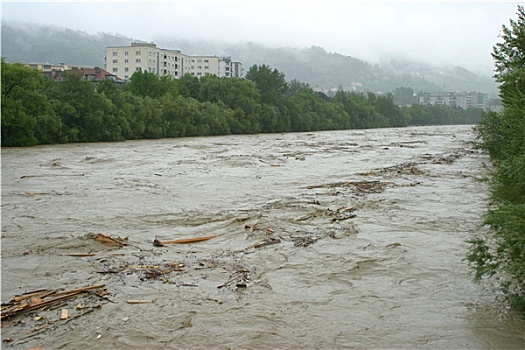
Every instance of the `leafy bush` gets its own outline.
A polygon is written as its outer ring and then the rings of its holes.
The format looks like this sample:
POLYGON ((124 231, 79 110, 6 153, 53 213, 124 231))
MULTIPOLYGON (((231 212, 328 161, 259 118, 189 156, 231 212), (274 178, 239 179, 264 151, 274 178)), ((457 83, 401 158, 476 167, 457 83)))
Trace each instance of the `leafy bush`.
POLYGON ((501 83, 500 92, 504 107, 502 113, 486 113, 476 129, 479 147, 487 151, 495 166, 490 182, 491 203, 495 207, 486 214, 484 223, 492 229, 492 236, 487 238, 477 237, 470 240, 470 250, 467 258, 475 270, 475 279, 479 280, 484 276, 491 277, 497 275, 504 281, 501 285, 503 291, 516 309, 525 313, 525 67, 525 14, 523 6, 518 6, 518 21, 510 20, 510 27, 503 26, 502 34, 503 42, 495 45, 493 56, 495 60, 496 72, 495 78, 501 83))

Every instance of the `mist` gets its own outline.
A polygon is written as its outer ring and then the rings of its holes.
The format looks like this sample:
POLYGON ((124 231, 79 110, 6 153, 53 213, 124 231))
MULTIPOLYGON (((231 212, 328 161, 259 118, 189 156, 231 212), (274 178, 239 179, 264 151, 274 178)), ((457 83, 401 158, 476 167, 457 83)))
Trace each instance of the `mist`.
POLYGON ((120 34, 147 41, 166 41, 170 39, 219 41, 233 43, 250 41, 273 47, 302 47, 320 46, 330 51, 376 63, 393 58, 424 62, 435 65, 458 65, 480 74, 491 75, 493 67, 491 52, 503 25, 509 26, 509 19, 516 19, 518 1, 470 2, 354 2, 331 0, 320 2, 268 1, 215 1, 127 2, 2 2, 2 20, 45 24, 85 31, 91 34, 102 32, 120 34))

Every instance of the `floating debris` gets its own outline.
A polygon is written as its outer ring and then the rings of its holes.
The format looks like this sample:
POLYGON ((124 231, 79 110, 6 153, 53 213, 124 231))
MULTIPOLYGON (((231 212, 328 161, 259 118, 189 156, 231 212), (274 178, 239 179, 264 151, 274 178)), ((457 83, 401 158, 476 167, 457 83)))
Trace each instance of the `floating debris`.
POLYGON ((277 238, 270 237, 265 240, 264 241, 253 244, 246 248, 245 251, 261 248, 267 246, 276 244, 281 243, 281 239, 277 238))
POLYGON ((130 300, 125 301, 129 304, 140 304, 153 303, 156 301, 154 300, 143 300, 137 299, 134 299, 130 300))
POLYGON ((371 181, 343 181, 345 182, 340 182, 318 185, 311 185, 306 187, 309 189, 323 188, 346 187, 352 187, 359 192, 366 193, 378 193, 383 191, 387 186, 395 184, 393 182, 371 181))
POLYGON ((82 293, 94 291, 95 290, 105 288, 104 284, 100 285, 96 285, 67 291, 52 290, 54 291, 45 290, 41 290, 13 296, 10 302, 2 304, 1 315, 2 320, 19 315, 25 312, 40 309, 44 307, 49 307, 75 297, 82 293))
POLYGON ((187 244, 200 242, 209 240, 218 237, 216 236, 206 236, 202 237, 190 238, 185 239, 171 240, 165 241, 161 241, 156 238, 154 239, 153 244, 153 245, 157 247, 161 247, 168 244, 187 244))
POLYGON ((307 247, 315 242, 321 238, 319 237, 311 237, 305 236, 307 237, 296 236, 292 236, 291 238, 294 243, 294 247, 307 247))

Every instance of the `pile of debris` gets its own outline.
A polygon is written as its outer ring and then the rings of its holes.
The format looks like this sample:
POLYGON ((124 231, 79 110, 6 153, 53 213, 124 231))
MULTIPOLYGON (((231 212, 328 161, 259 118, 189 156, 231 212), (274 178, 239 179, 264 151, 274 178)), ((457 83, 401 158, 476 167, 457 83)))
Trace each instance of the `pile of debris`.
MULTIPOLYGON (((2 326, 7 322, 16 322, 24 331, 18 339, 19 343, 25 339, 47 331, 51 328, 66 324, 71 321, 92 312, 108 302, 113 302, 104 284, 69 290, 39 290, 13 296, 10 301, 1 305, 1 316, 2 326), (17 316, 23 315, 28 315, 25 319, 14 320, 17 316)), ((2 340, 5 343, 10 343, 14 341, 14 335, 10 335, 2 340)))

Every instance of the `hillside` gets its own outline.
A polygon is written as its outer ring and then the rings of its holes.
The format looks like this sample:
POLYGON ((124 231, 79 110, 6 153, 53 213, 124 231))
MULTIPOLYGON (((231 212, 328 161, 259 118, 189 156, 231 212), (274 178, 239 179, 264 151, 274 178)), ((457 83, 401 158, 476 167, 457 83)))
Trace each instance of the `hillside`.
MULTIPOLYGON (((402 86, 412 88, 415 92, 424 91, 432 92, 451 89, 483 92, 493 95, 497 94, 497 87, 491 78, 479 76, 461 67, 438 67, 416 62, 393 60, 373 65, 360 59, 335 53, 326 52, 323 48, 314 46, 307 48, 292 48, 288 47, 272 48, 251 42, 237 43, 199 41, 197 42, 173 38, 163 38, 155 41, 160 48, 177 49, 191 55, 224 55, 231 56, 233 60, 242 62, 246 70, 253 65, 266 64, 284 73, 289 81, 294 79, 325 90, 342 88, 348 90, 354 89, 377 92, 389 92, 402 86)), ((47 62, 55 64, 62 63, 79 66, 104 66, 105 47, 110 46, 127 45, 141 39, 106 33, 90 34, 65 28, 8 22, 2 24, 2 55, 8 62, 47 62)))

